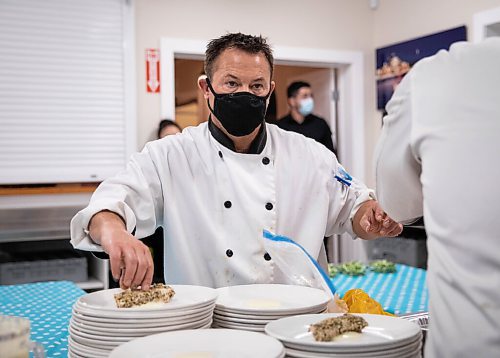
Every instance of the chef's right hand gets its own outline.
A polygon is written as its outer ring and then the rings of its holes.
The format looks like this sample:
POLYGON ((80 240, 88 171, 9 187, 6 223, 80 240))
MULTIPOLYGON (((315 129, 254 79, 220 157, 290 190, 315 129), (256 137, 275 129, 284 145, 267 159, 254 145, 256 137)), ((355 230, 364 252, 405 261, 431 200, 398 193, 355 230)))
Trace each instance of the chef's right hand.
POLYGON ((106 211, 101 211, 93 216, 89 225, 89 230, 92 240, 101 245, 105 252, 109 255, 112 274, 114 279, 120 282, 121 289, 140 286, 144 290, 148 290, 151 284, 154 270, 153 261, 149 248, 139 240, 135 238, 127 231, 124 223, 120 216, 112 212, 106 211))

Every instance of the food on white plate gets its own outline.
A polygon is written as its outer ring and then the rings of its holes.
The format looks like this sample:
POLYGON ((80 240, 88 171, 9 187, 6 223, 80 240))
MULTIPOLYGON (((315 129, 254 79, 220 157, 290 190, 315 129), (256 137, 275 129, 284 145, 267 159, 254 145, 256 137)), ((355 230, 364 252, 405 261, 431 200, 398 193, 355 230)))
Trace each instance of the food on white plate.
POLYGON ((362 329, 368 325, 365 319, 359 316, 349 314, 345 314, 338 317, 328 318, 317 323, 313 324, 309 327, 309 331, 312 332, 313 336, 316 341, 333 341, 336 337, 348 332, 356 332, 361 333, 362 329))
POLYGON ((175 294, 175 291, 171 287, 161 283, 153 284, 150 289, 145 291, 141 289, 137 288, 132 289, 130 288, 123 291, 119 293, 114 295, 115 302, 118 308, 129 308, 141 306, 152 303, 168 303, 175 294))

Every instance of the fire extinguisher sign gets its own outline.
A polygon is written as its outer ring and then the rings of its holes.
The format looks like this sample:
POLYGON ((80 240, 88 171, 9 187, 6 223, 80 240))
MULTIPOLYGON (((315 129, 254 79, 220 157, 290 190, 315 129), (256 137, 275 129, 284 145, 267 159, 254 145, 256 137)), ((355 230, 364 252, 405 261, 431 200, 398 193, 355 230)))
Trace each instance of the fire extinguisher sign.
POLYGON ((152 93, 160 93, 160 54, 158 49, 146 49, 146 80, 147 92, 152 93))

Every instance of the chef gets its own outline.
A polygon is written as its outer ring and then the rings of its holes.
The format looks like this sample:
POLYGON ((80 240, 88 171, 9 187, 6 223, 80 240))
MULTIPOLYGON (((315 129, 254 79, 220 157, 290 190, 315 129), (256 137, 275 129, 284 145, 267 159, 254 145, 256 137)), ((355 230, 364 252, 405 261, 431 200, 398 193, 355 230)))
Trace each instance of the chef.
POLYGON ((148 143, 142 152, 133 156, 125 170, 102 183, 95 192, 88 206, 77 214, 71 222, 71 241, 74 247, 83 250, 104 251, 109 255, 113 277, 119 279, 122 287, 139 286, 148 290, 153 272, 152 260, 148 248, 137 239, 151 235, 159 225, 164 228, 164 244, 165 281, 170 284, 191 284, 215 287, 256 283, 279 283, 273 258, 265 251, 262 234, 266 230, 292 238, 300 244, 314 257, 319 257, 324 237, 347 232, 354 237, 372 239, 381 236, 396 236, 403 228, 383 212, 366 186, 352 177, 338 162, 335 155, 321 144, 296 133, 287 132, 264 122, 268 99, 274 88, 272 51, 263 37, 232 33, 213 40, 206 46, 205 75, 197 80, 211 113, 208 122, 186 129, 180 134, 148 143))
POLYGON ((423 215, 427 232, 429 302, 430 324, 425 347, 425 356, 431 358, 484 357, 500 357, 500 242, 497 228, 500 173, 498 158, 500 151, 500 92, 497 87, 500 82, 500 38, 493 37, 475 45, 463 42, 452 45, 449 51, 442 51, 417 63, 398 86, 386 108, 388 113, 384 118, 384 124, 376 155, 377 192, 384 209, 398 220, 410 222, 423 215))

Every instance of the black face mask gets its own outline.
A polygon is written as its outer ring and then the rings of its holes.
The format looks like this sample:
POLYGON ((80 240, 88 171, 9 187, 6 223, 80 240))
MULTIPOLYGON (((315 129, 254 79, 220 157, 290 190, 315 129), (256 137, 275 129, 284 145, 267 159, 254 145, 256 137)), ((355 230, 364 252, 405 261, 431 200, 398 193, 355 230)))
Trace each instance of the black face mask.
POLYGON ((239 92, 223 94, 216 94, 207 76, 206 80, 208 86, 214 97, 214 108, 212 109, 207 98, 207 102, 208 106, 213 115, 218 119, 229 134, 239 137, 247 135, 253 132, 260 124, 264 122, 266 111, 266 102, 271 92, 264 96, 260 97, 248 92, 239 92))

